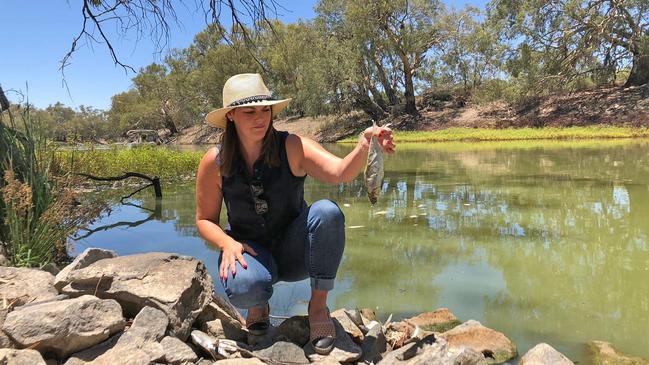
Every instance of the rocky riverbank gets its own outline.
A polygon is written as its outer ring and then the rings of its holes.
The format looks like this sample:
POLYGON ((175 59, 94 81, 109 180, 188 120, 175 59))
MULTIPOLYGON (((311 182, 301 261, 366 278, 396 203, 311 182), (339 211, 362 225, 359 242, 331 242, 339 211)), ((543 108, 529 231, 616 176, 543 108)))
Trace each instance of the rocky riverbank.
MULTIPOLYGON (((516 345, 503 334, 472 320, 462 323, 447 309, 440 309, 403 320, 380 323, 373 311, 339 309, 332 312, 337 334, 336 348, 327 356, 316 355, 309 343, 308 319, 304 316, 294 316, 271 328, 265 336, 253 336, 247 332, 241 316, 225 299, 213 296, 213 282, 203 263, 193 258, 166 253, 150 253, 118 257, 114 252, 98 249, 87 249, 62 271, 53 273, 35 269, 0 267, 0 293, 2 300, 0 311, 0 364, 63 364, 67 365, 104 364, 324 364, 410 364, 475 365, 509 363, 518 356, 516 345)), ((594 341, 589 344, 594 364, 624 364, 649 365, 649 361, 620 354, 608 343, 594 341)), ((518 363, 522 365, 565 365, 574 363, 547 344, 541 343, 522 356, 518 363)))

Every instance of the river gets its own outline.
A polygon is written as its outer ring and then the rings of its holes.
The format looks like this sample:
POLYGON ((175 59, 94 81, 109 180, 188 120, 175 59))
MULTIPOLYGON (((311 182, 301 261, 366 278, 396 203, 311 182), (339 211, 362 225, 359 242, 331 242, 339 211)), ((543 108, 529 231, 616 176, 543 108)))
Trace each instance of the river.
MULTIPOLYGON (((307 178, 305 193, 308 202, 326 198, 337 201, 346 216, 346 250, 329 304, 332 308, 372 307, 384 318, 391 313, 397 319, 447 306, 460 320, 475 319, 513 339, 522 355, 536 344, 544 341, 580 364, 589 364, 584 344, 593 339, 612 342, 620 351, 649 358, 649 140, 613 141, 545 142, 451 143, 399 146, 398 153, 386 158, 384 189, 377 206, 371 207, 362 187, 362 176, 348 184, 326 185, 307 178)), ((140 193, 133 207, 115 204, 110 215, 105 215, 90 228, 118 224, 72 243, 76 253, 90 246, 113 249, 121 255, 153 251, 175 252, 201 258, 216 278, 218 252, 207 245, 198 235, 194 223, 194 183, 164 185, 164 199, 156 204, 151 192, 140 193)), ((277 284, 271 303, 273 315, 305 314, 309 291, 308 281, 277 284)), ((352 148, 344 145, 327 145, 339 157, 352 148)))

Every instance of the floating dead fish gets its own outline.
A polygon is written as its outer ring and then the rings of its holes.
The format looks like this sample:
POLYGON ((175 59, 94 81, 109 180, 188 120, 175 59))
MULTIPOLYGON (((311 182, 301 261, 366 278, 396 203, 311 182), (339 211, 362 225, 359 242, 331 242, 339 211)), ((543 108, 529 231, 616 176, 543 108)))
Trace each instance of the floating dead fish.
POLYGON ((365 226, 359 225, 357 226, 350 226, 347 228, 351 229, 355 229, 362 228, 365 226))
POLYGON ((383 215, 387 214, 387 211, 378 211, 380 212, 375 212, 374 215, 383 215))
POLYGON ((418 218, 418 215, 410 215, 409 218, 418 218))
MULTIPOLYGON (((377 135, 379 127, 373 122, 372 135, 369 148, 366 168, 364 174, 364 180, 370 202, 374 204, 377 202, 381 189, 384 173, 384 168, 383 153, 381 145, 379 143, 377 135)), ((389 125, 388 123, 385 127, 389 125)))
POLYGON ((350 207, 351 205, 347 203, 344 203, 343 206, 346 207, 350 207))

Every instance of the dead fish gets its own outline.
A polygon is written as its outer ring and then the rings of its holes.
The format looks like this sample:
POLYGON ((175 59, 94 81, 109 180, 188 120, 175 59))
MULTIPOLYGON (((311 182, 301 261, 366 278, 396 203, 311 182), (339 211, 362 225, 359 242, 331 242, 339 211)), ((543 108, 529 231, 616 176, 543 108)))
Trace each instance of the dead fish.
MULTIPOLYGON (((384 165, 382 148, 379 143, 377 135, 379 128, 374 122, 373 124, 372 131, 372 135, 369 148, 366 168, 364 174, 365 186, 367 190, 369 200, 373 205, 377 202, 381 187, 384 175, 384 165)), ((388 123, 385 127, 389 125, 388 123)))
POLYGON ((222 359, 225 357, 219 353, 218 340, 213 338, 207 334, 201 331, 197 330, 193 330, 190 335, 192 342, 201 349, 210 354, 214 360, 222 359))

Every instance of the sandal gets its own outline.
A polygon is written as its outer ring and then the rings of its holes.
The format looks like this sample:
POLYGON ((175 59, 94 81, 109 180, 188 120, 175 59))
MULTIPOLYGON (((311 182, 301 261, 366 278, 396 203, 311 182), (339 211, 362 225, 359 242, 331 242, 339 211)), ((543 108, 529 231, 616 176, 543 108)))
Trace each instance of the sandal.
POLYGON ((257 336, 261 336, 267 333, 270 323, 269 317, 270 309, 269 304, 267 304, 267 309, 266 313, 258 316, 251 316, 249 311, 246 320, 246 327, 250 334, 257 336))
POLYGON ((336 330, 330 314, 328 307, 326 307, 328 320, 321 322, 312 322, 310 315, 309 317, 310 341, 316 353, 322 355, 327 355, 333 350, 336 338, 336 330))

